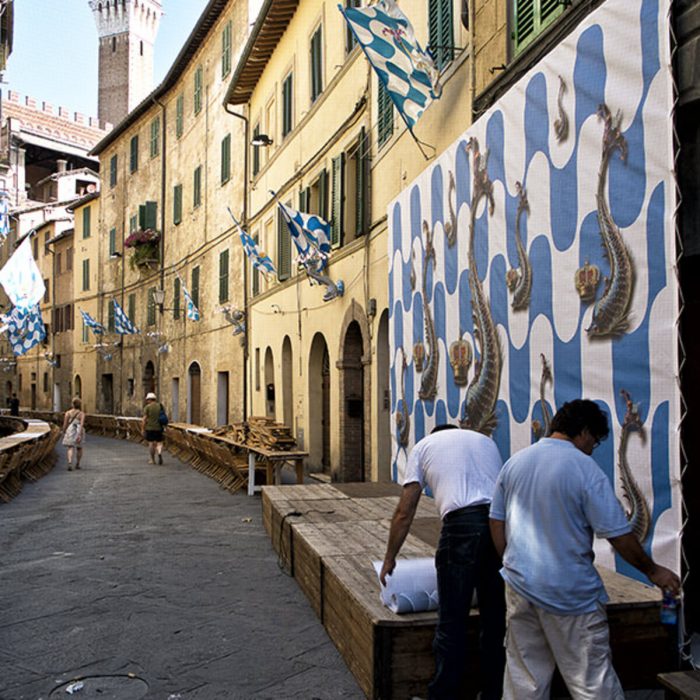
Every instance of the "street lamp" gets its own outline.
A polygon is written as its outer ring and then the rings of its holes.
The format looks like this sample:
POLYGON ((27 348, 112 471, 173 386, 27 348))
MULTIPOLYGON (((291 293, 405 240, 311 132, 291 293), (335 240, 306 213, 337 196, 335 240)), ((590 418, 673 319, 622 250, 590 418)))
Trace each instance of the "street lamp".
POLYGON ((254 136, 250 143, 253 147, 268 147, 273 145, 273 139, 266 134, 259 134, 254 136))

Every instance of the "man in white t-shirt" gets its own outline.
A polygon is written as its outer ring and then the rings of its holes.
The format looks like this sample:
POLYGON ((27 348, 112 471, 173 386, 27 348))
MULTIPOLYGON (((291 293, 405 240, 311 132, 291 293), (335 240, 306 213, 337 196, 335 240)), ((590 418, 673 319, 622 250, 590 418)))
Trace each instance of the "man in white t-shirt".
POLYGON ((607 418, 595 402, 580 399, 564 404, 551 421, 551 435, 513 455, 500 473, 491 508, 491 528, 496 548, 503 556, 503 576, 506 582, 508 629, 504 700, 542 700, 549 697, 552 676, 556 664, 573 698, 599 698, 607 700, 624 700, 624 694, 612 665, 605 605, 608 599, 601 580, 594 566, 593 536, 607 539, 622 557, 649 577, 651 582, 674 595, 679 591, 680 580, 673 572, 655 563, 644 551, 633 533, 609 480, 590 454, 609 433, 607 418))
POLYGON ((480 611, 482 691, 483 700, 501 699, 504 663, 505 610, 503 584, 499 574, 500 562, 489 533, 489 507, 502 461, 495 443, 488 437, 474 431, 459 429, 453 425, 439 425, 413 448, 407 464, 402 494, 393 517, 380 580, 386 586, 386 576, 393 572, 399 551, 409 532, 422 491, 427 486, 434 498, 443 523, 436 558, 439 601, 439 617, 433 644, 436 664, 435 676, 429 686, 429 698, 433 700, 465 697, 468 623, 473 591, 477 591, 480 611))

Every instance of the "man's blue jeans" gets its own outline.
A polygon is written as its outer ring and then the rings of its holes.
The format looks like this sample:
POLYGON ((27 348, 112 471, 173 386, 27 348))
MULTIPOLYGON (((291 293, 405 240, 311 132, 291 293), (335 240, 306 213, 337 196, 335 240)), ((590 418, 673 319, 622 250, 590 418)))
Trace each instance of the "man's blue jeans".
POLYGON ((473 593, 476 588, 480 617, 480 662, 483 700, 501 700, 505 659, 504 643, 505 631, 505 607, 504 584, 499 572, 501 564, 490 535, 488 520, 488 505, 463 508, 448 514, 444 519, 436 557, 439 600, 439 618, 433 645, 437 672, 429 686, 429 699, 434 700, 453 700, 466 697, 466 685, 468 622, 473 593))

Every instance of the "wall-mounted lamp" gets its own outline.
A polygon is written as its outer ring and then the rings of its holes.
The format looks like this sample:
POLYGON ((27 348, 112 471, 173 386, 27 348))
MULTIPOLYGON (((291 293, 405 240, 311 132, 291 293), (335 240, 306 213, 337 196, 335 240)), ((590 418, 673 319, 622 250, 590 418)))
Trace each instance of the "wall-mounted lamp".
POLYGON ((268 135, 264 134, 255 135, 251 141, 251 145, 255 147, 268 147, 273 144, 273 140, 268 135))
POLYGON ((159 306, 163 306, 165 299, 165 290, 161 289, 155 289, 153 293, 153 299, 155 304, 159 306))
POLYGON ((111 260, 115 260, 121 258, 123 254, 117 251, 115 251, 111 253, 109 257, 111 260))

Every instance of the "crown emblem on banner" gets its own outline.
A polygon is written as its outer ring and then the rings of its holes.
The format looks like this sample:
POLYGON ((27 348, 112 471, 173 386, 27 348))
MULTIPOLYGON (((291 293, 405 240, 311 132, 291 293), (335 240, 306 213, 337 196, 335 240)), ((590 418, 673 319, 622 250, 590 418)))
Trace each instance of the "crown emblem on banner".
POLYGON ((589 301, 595 297, 596 288, 600 279, 600 269, 595 265, 591 265, 587 260, 584 265, 575 272, 575 283, 576 289, 582 301, 589 301))

